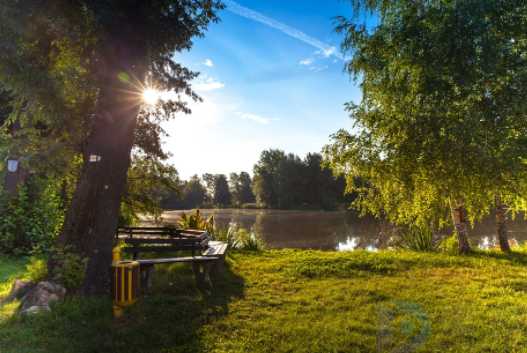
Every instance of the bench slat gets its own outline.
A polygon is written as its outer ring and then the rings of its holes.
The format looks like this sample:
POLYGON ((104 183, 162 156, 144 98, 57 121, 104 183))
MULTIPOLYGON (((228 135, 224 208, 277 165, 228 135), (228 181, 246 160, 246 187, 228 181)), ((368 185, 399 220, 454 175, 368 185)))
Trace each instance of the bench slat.
POLYGON ((212 246, 207 249, 202 255, 204 256, 217 257, 222 256, 226 253, 227 247, 228 245, 225 243, 220 243, 222 244, 212 246))
POLYGON ((207 257, 201 256, 190 256, 188 257, 182 257, 172 258, 158 259, 138 260, 136 261, 140 264, 138 265, 148 265, 163 264, 167 263, 188 262, 210 262, 214 260, 215 259, 207 257))
POLYGON ((125 253, 135 253, 156 252, 168 252, 184 250, 194 251, 198 251, 203 250, 206 246, 198 245, 164 245, 166 246, 160 245, 162 246, 155 246, 135 247, 136 246, 129 247, 123 247, 125 253))
POLYGON ((135 235, 168 235, 172 237, 177 236, 190 236, 201 235, 207 232, 203 230, 187 229, 183 229, 160 227, 128 227, 118 226, 116 230, 116 238, 119 238, 123 236, 128 236, 132 237, 135 235))
POLYGON ((123 226, 119 226, 117 227, 118 231, 122 231, 139 230, 160 230, 177 231, 178 229, 179 228, 161 227, 131 227, 123 226))
POLYGON ((189 244, 200 243, 208 237, 208 233, 204 233, 198 237, 178 238, 164 238, 152 237, 130 238, 125 238, 125 243, 128 244, 189 244))

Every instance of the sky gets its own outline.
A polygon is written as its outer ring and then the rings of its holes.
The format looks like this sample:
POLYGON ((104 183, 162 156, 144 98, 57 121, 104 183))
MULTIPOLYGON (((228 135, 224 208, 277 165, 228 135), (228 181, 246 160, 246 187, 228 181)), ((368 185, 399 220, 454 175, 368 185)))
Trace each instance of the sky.
POLYGON ((345 59, 338 49, 343 37, 334 33, 332 17, 340 15, 350 17, 352 13, 351 4, 336 0, 322 1, 274 0, 260 1, 249 0, 223 1, 228 7, 219 13, 220 24, 211 24, 204 38, 196 38, 191 51, 175 54, 175 60, 192 70, 201 72, 191 86, 203 99, 203 103, 190 103, 192 115, 178 114, 163 126, 170 136, 164 139, 164 149, 174 155, 167 161, 175 166, 181 178, 188 180, 193 174, 227 174, 244 171, 251 173, 263 150, 278 149, 303 157, 310 152, 320 152, 324 145, 330 143, 330 135, 342 128, 351 130, 352 122, 344 110, 344 104, 349 101, 360 102, 360 91, 343 71, 345 59))

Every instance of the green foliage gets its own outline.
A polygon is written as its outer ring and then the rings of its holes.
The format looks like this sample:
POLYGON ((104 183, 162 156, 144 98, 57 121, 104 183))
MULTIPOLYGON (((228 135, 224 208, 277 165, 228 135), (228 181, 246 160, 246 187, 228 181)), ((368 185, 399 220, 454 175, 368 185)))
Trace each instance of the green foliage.
MULTIPOLYGON (((195 37, 202 37, 209 24, 218 22, 217 12, 226 7, 218 0, 123 1, 119 0, 95 1, 35 1, 31 0, 7 1, 1 0, 0 7, 0 90, 11 93, 11 112, 7 125, 17 123, 21 128, 15 136, 10 135, 4 124, 0 130, 0 157, 5 157, 6 151, 15 145, 28 154, 31 171, 55 172, 62 173, 74 157, 81 154, 86 157, 92 154, 102 156, 101 162, 94 166, 85 159, 74 196, 65 220, 69 227, 60 233, 60 244, 73 244, 80 253, 89 253, 100 246, 102 239, 111 239, 112 229, 103 225, 117 223, 121 198, 133 145, 151 156, 164 157, 160 151, 160 138, 167 133, 159 125, 179 112, 190 113, 189 104, 180 98, 185 95, 195 102, 201 99, 192 91, 190 81, 199 75, 175 61, 173 53, 191 49, 195 37), (145 106, 141 98, 146 85, 157 90, 174 92, 173 99, 161 100, 154 106, 145 106), (90 212, 96 213, 104 212, 106 217, 88 217, 90 212), (92 229, 107 229, 104 233, 90 234, 92 229), (27 136, 24 143, 19 136, 27 136)), ((102 291, 108 274, 103 261, 90 261, 86 289, 102 291)), ((124 213, 131 224, 138 207, 133 203, 124 213)), ((143 199, 149 210, 154 206, 143 199)))
POLYGON ((191 179, 185 186, 183 193, 185 203, 191 207, 197 207, 205 202, 207 197, 205 188, 201 183, 198 176, 194 175, 191 179))
POLYGON ((29 252, 29 258, 30 264, 25 266, 30 275, 32 282, 36 284, 41 281, 46 277, 48 273, 46 261, 47 261, 47 256, 44 256, 41 246, 36 246, 33 250, 29 252))
POLYGON ((237 249, 240 245, 240 240, 237 236, 237 228, 236 224, 230 224, 228 228, 218 229, 215 230, 213 239, 217 241, 220 241, 228 244, 229 249, 237 249))
POLYGON ((73 292, 79 288, 85 277, 85 269, 88 258, 83 258, 74 252, 74 248, 71 244, 63 248, 53 248, 51 258, 56 264, 53 269, 52 277, 54 281, 64 285, 69 291, 73 292))
POLYGON ((440 246, 441 250, 447 253, 454 254, 458 253, 458 243, 457 238, 455 234, 452 235, 443 239, 440 246))
POLYGON ((229 186, 231 190, 232 198, 232 205, 239 207, 245 204, 254 203, 256 200, 255 196, 252 191, 252 180, 250 176, 247 172, 241 172, 240 174, 234 173, 229 174, 229 186))
POLYGON ((254 232, 250 232, 244 228, 240 228, 237 232, 237 237, 241 240, 241 244, 239 248, 242 250, 247 250, 260 251, 265 249, 265 244, 261 238, 257 236, 254 232))
POLYGON ((235 223, 231 223, 227 230, 223 229, 219 230, 215 230, 213 238, 215 240, 227 243, 230 249, 249 250, 253 250, 260 251, 265 249, 265 244, 262 239, 257 236, 254 232, 250 232, 246 229, 241 227, 235 223))
POLYGON ((212 236, 214 227, 214 215, 212 214, 208 219, 204 219, 200 213, 200 209, 197 207, 195 212, 191 213, 187 216, 184 211, 180 213, 181 220, 178 222, 178 226, 183 229, 190 229, 207 230, 212 236))
POLYGON ((270 150, 263 151, 258 162, 254 167, 253 191, 259 204, 266 208, 289 209, 309 209, 309 206, 301 206, 316 204, 318 209, 334 209, 336 203, 345 202, 344 191, 346 186, 343 178, 333 176, 331 169, 322 167, 322 156, 318 154, 308 154, 304 160, 293 154, 285 154, 282 150, 270 150))
POLYGON ((50 180, 33 178, 25 185, 19 185, 19 198, 17 198, 7 193, 0 194, 0 208, 2 212, 0 216, 0 253, 18 256, 27 254, 35 247, 40 246, 45 253, 53 246, 63 221, 65 212, 61 197, 60 183, 50 180))
POLYGON ((220 208, 227 206, 231 204, 232 198, 229 188, 227 178, 224 174, 216 174, 214 180, 214 184, 213 203, 219 205, 220 208))
MULTIPOLYGON (((78 147, 85 143, 90 133, 108 113, 101 110, 101 104, 115 98, 115 94, 104 94, 110 76, 117 76, 119 71, 108 75, 106 70, 114 70, 114 63, 119 60, 120 70, 130 71, 133 66, 139 76, 131 77, 136 88, 129 96, 132 105, 140 102, 140 92, 148 78, 158 90, 175 90, 178 98, 160 102, 156 107, 143 107, 138 123, 134 144, 143 150, 161 156, 160 137, 165 134, 159 123, 176 112, 190 112, 186 103, 178 100, 183 93, 195 100, 200 99, 190 88, 189 81, 198 75, 175 62, 171 53, 191 49, 193 37, 200 37, 210 23, 220 21, 215 13, 225 7, 220 2, 205 0, 155 2, 145 1, 134 2, 104 1, 47 2, 23 0, 15 2, 3 1, 0 5, 1 40, 0 75, 0 90, 10 93, 8 126, 11 122, 19 121, 28 140, 23 149, 32 151, 32 165, 36 168, 45 167, 48 172, 61 166, 67 166, 70 158, 79 152, 78 147), (119 57, 122 53, 114 53, 117 44, 127 48, 129 55, 119 57), (55 158, 46 158, 51 154, 55 158)), ((9 144, 16 144, 16 140, 4 135, 9 144)), ((14 146, 2 143, 6 150, 14 146)))
POLYGON ((412 226, 402 228, 398 231, 396 236, 392 239, 391 246, 400 249, 408 249, 413 251, 424 252, 436 251, 442 242, 437 241, 433 228, 429 226, 422 227, 412 226))
POLYGON ((163 210, 158 200, 154 194, 154 190, 158 189, 167 190, 177 193, 180 193, 177 188, 178 174, 174 166, 165 164, 160 159, 149 156, 143 153, 135 153, 132 157, 132 164, 128 171, 128 175, 125 193, 122 200, 120 214, 120 224, 127 226, 138 226, 141 217, 150 217, 159 223, 163 210))
POLYGON ((348 190, 360 193, 354 206, 364 212, 386 217, 394 223, 424 226, 431 222, 439 226, 452 221, 446 212, 449 196, 463 202, 472 222, 488 213, 496 190, 509 196, 508 201, 526 193, 523 184, 527 170, 527 134, 526 106, 527 98, 527 71, 526 40, 527 8, 524 1, 438 1, 416 2, 350 0, 355 9, 353 18, 336 17, 336 32, 346 35, 341 48, 352 55, 346 65, 347 72, 360 83, 363 101, 347 103, 347 109, 354 122, 354 133, 342 130, 332 136, 333 144, 324 148, 324 155, 336 172, 347 173, 348 190), (362 10, 373 13, 379 21, 364 21, 359 18, 362 10), (364 177, 364 184, 354 185, 356 177, 364 177))

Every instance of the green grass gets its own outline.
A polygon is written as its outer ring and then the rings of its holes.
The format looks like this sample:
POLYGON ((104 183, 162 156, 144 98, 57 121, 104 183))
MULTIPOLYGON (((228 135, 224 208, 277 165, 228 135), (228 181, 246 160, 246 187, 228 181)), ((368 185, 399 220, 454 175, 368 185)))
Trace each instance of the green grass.
MULTIPOLYGON (((309 352, 376 352, 377 336, 377 302, 410 301, 421 306, 428 314, 432 327, 430 339, 418 352, 527 352, 527 271, 527 250, 518 248, 510 255, 503 255, 496 251, 480 252, 467 256, 451 255, 443 253, 418 253, 407 251, 382 251, 375 253, 360 251, 345 253, 288 250, 256 252, 231 252, 221 274, 213 277, 211 286, 196 286, 190 265, 186 264, 161 265, 156 271, 154 293, 143 297, 119 319, 112 318, 110 301, 104 298, 71 298, 53 310, 52 314, 21 318, 7 313, 0 322, 0 352, 309 352)), ((1 279, 11 281, 18 275, 24 276, 27 261, 18 260, 0 269, 1 279)), ((400 333, 396 329, 396 339, 401 340, 400 333)), ((395 323, 400 326, 401 320, 396 318, 395 323)))

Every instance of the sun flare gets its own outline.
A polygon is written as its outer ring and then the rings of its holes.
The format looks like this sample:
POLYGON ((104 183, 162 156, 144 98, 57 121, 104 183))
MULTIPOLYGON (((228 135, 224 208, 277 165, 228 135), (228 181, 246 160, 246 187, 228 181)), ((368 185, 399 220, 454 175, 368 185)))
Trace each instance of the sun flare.
POLYGON ((159 98, 159 92, 155 91, 157 90, 150 89, 146 89, 143 93, 143 95, 142 99, 149 105, 155 105, 157 102, 159 98))

